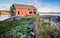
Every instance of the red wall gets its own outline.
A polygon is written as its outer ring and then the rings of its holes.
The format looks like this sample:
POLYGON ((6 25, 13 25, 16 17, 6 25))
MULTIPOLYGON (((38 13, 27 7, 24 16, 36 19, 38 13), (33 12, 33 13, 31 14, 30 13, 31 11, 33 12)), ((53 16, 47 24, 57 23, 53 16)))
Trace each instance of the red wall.
POLYGON ((27 10, 29 9, 23 8, 16 8, 15 12, 16 11, 15 15, 17 16, 27 16, 28 16, 30 11, 32 11, 32 15, 34 15, 33 11, 34 13, 33 9, 27 10), (19 15, 18 14, 18 10, 20 13, 19 15))

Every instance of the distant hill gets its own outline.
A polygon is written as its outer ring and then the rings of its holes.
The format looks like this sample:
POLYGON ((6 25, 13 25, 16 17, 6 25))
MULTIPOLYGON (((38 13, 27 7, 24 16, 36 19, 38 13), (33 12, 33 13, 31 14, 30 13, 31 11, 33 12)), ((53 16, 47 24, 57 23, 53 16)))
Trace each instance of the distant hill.
POLYGON ((9 12, 9 10, 0 10, 0 13, 3 13, 7 15, 7 14, 11 14, 9 12))
POLYGON ((58 12, 56 12, 38 12, 35 14, 54 14, 58 12))
POLYGON ((0 10, 0 12, 9 12, 9 10, 0 10))

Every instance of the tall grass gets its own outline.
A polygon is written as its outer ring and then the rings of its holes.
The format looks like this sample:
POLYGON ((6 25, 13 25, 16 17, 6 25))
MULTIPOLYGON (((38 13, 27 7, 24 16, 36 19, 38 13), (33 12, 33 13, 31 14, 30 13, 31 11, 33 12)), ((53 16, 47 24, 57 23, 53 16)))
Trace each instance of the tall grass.
POLYGON ((35 23, 36 36, 36 38, 60 38, 60 29, 59 31, 56 27, 55 28, 53 24, 51 27, 51 24, 44 24, 43 21, 45 19, 38 17, 40 18, 36 17, 35 20, 34 24, 35 23))

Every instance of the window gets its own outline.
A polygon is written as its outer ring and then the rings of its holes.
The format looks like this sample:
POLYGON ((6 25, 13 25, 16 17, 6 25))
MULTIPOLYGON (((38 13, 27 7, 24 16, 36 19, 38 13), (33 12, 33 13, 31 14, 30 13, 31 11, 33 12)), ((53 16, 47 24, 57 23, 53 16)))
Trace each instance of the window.
POLYGON ((29 8, 28 10, 30 10, 29 8))
POLYGON ((19 10, 18 12, 18 16, 20 14, 19 10))
POLYGON ((36 12, 33 13, 36 14, 36 12))
POLYGON ((31 14, 32 14, 32 12, 28 12, 31 14))

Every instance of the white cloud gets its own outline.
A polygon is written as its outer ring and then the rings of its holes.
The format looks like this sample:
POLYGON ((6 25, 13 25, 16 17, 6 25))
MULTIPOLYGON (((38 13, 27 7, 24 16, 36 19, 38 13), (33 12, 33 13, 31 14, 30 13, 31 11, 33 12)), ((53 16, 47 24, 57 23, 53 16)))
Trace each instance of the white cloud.
POLYGON ((29 3, 35 6, 36 8, 37 6, 38 11, 45 12, 60 12, 60 6, 58 4, 58 6, 48 3, 42 3, 41 1, 35 0, 29 0, 29 3))
MULTIPOLYGON (((35 0, 21 0, 23 4, 30 4, 35 6, 38 10, 38 11, 45 12, 60 12, 60 6, 57 6, 57 7, 49 3, 42 3, 41 1, 35 0), (26 1, 27 1, 27 2, 26 3, 26 1)), ((1 4, 0 7, 0 11, 2 9, 6 10, 4 9, 9 10, 11 5, 9 4, 1 4)), ((10 1, 14 1, 16 0, 12 0, 10 1)), ((19 2, 18 1, 18 3, 19 3, 19 2)))
POLYGON ((59 8, 51 7, 43 7, 45 8, 42 7, 38 9, 38 11, 43 12, 60 12, 60 8, 58 7, 59 8))
POLYGON ((9 10, 10 9, 10 5, 8 4, 1 4, 0 6, 0 10, 9 10))

